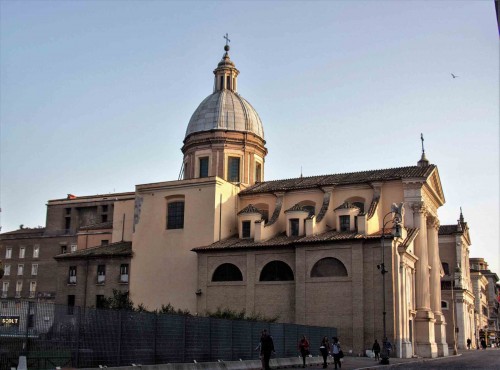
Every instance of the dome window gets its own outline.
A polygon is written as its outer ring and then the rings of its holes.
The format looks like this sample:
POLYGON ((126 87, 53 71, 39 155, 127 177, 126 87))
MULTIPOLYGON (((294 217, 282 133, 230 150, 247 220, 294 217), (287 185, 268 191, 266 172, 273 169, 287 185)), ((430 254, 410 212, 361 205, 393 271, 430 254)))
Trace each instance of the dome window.
POLYGON ((209 157, 202 157, 200 158, 199 159, 199 177, 201 178, 208 177, 209 175, 209 157))
POLYGON ((240 182, 240 158, 238 157, 229 157, 228 160, 228 174, 227 178, 229 182, 240 182))

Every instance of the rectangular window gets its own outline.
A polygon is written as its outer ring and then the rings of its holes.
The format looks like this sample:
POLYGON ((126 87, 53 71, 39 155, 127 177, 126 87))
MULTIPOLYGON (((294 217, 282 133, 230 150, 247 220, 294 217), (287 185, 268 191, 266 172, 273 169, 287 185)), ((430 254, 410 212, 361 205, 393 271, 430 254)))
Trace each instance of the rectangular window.
POLYGON ((36 290, 36 281, 31 281, 30 283, 30 287, 29 298, 35 298, 36 290))
POLYGON ((63 254, 67 253, 67 247, 66 245, 62 245, 61 248, 61 254, 63 254))
POLYGON ((108 205, 102 205, 102 213, 107 213, 108 211, 108 205))
POLYGON ((228 160, 228 181, 231 182, 240 182, 240 158, 238 157, 229 157, 228 160))
POLYGON ((32 276, 36 276, 38 273, 38 264, 32 264, 32 269, 31 274, 32 276))
POLYGON ((76 244, 72 244, 70 247, 71 252, 73 252, 77 251, 77 246, 76 244))
POLYGON ((293 236, 299 236, 299 219, 290 219, 290 235, 293 236))
POLYGON ((199 158, 199 177, 201 178, 208 177, 209 175, 209 157, 201 157, 203 158, 199 158))
POLYGON ((8 294, 9 284, 9 282, 3 282, 2 287, 2 292, 1 297, 3 298, 7 298, 8 294))
POLYGON ((65 230, 68 231, 70 229, 71 225, 71 219, 70 217, 66 217, 65 220, 65 230))
POLYGON ((101 246, 105 246, 109 245, 109 240, 101 240, 101 246))
POLYGON ((104 295, 96 295, 96 308, 105 308, 105 300, 104 295))
POLYGON ((249 221, 242 221, 242 238, 250 238, 251 232, 251 222, 249 221))
POLYGON ((77 280, 77 266, 70 266, 69 269, 69 284, 76 284, 77 280))
POLYGON ((120 267, 120 282, 123 283, 128 283, 129 279, 129 264, 121 264, 120 267))
POLYGON ((105 281, 106 270, 106 266, 104 265, 98 265, 97 268, 97 283, 99 284, 103 284, 105 281))
POLYGON ((262 175, 261 174, 261 169, 262 167, 260 163, 257 163, 255 169, 255 182, 261 182, 262 175))
POLYGON ((16 298, 20 298, 21 296, 22 289, 23 283, 22 281, 17 281, 16 286, 16 292, 15 296, 16 298))
POLYGON ((24 266, 23 264, 19 264, 18 267, 18 271, 17 275, 23 275, 24 271, 24 266))
POLYGON ((67 314, 69 315, 73 315, 74 311, 75 301, 75 295, 68 295, 67 298, 67 314))
POLYGON ((65 215, 70 215, 71 213, 71 208, 65 208, 65 215))
POLYGON ((183 229, 184 225, 184 201, 176 201, 168 203, 167 225, 167 229, 183 229))
POLYGON ((12 248, 6 248, 6 253, 5 258, 7 259, 11 259, 12 257, 12 248))
POLYGON ((4 274, 5 276, 9 276, 10 274, 11 268, 10 264, 6 264, 4 268, 4 274))
POLYGON ((350 231, 350 216, 346 215, 348 216, 341 216, 339 217, 340 225, 340 231, 350 231))
POLYGON ((25 254, 26 248, 24 247, 20 247, 19 252, 19 258, 21 259, 25 258, 25 254))
POLYGON ((39 245, 34 245, 33 250, 33 258, 39 258, 39 245))
POLYGON ((101 217, 101 222, 104 223, 108 222, 108 215, 106 214, 102 214, 101 217))

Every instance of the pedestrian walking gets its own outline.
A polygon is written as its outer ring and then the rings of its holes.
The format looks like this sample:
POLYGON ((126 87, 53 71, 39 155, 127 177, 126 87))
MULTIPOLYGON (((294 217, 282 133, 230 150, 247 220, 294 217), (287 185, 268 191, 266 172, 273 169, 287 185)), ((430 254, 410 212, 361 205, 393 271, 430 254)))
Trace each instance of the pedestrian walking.
POLYGON ((482 350, 486 350, 486 346, 487 347, 485 339, 483 339, 485 338, 481 339, 481 347, 484 349, 482 350))
POLYGON ((269 362, 270 360, 271 354, 275 352, 274 345, 272 337, 268 334, 267 329, 264 329, 262 332, 259 345, 257 348, 261 347, 260 348, 260 355, 262 363, 262 370, 270 370, 269 362))
POLYGON ((343 352, 342 352, 339 340, 337 337, 332 337, 332 341, 333 340, 331 353, 332 353, 334 360, 334 369, 341 368, 341 360, 340 360, 343 356, 343 352))
POLYGON ((386 338, 385 339, 385 343, 384 343, 386 351, 387 351, 387 357, 391 357, 390 356, 392 349, 392 345, 390 341, 386 338))
POLYGON ((380 345, 377 340, 376 338, 375 341, 372 347, 372 351, 373 351, 375 355, 375 359, 376 361, 380 360, 380 349, 381 351, 380 345))
POLYGON ((303 364, 303 366, 301 367, 305 368, 306 366, 306 358, 310 353, 310 349, 309 351, 310 346, 309 342, 306 337, 307 336, 303 335, 302 338, 299 343, 299 350, 302 358, 303 364))
POLYGON ((320 347, 320 351, 323 358, 323 368, 327 368, 327 359, 329 351, 329 347, 330 345, 327 336, 324 336, 321 342, 320 347))
POLYGON ((467 349, 470 350, 471 348, 471 344, 472 342, 470 338, 468 338, 467 341, 467 349))

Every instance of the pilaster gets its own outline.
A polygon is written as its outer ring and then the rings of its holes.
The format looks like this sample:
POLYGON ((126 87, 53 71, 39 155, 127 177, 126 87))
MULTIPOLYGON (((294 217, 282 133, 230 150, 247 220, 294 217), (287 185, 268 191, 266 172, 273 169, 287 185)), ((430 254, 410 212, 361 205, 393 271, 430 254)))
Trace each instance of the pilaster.
POLYGON ((434 315, 430 305, 429 262, 429 254, 427 240, 427 235, 426 218, 427 214, 425 204, 421 202, 412 203, 413 217, 414 226, 420 230, 415 240, 415 254, 419 259, 416 264, 416 282, 415 286, 416 298, 416 308, 417 312, 415 320, 415 328, 416 354, 423 357, 437 357, 438 353, 435 338, 434 324, 435 322, 434 315))

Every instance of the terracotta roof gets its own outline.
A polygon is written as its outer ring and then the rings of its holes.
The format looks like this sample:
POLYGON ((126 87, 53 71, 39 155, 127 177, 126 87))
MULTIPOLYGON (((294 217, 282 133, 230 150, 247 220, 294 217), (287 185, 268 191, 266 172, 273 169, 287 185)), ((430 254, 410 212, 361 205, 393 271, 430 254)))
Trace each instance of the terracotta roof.
POLYGON ((67 259, 85 259, 90 258, 113 257, 117 256, 121 257, 125 257, 132 256, 132 243, 127 241, 122 241, 103 246, 99 246, 97 247, 84 249, 69 253, 60 254, 54 257, 54 258, 58 260, 67 259))
POLYGON ((256 207, 251 204, 250 204, 237 213, 237 215, 244 214, 261 214, 260 210, 256 208, 256 207))
POLYGON ((441 225, 439 228, 438 235, 450 235, 454 234, 458 232, 456 223, 452 225, 441 225))
POLYGON ((427 178, 436 167, 435 165, 423 166, 425 167, 414 166, 386 169, 365 171, 349 173, 325 175, 308 177, 303 177, 262 182, 256 184, 240 192, 239 195, 244 195, 261 193, 286 191, 319 187, 331 185, 343 185, 367 183, 377 181, 385 181, 402 179, 407 178, 427 178))
POLYGON ((344 202, 338 207, 333 210, 337 211, 335 210, 348 209, 358 209, 359 211, 359 207, 356 206, 351 203, 347 202, 344 202))
MULTIPOLYGON (((373 240, 380 239, 382 235, 381 229, 375 233, 366 236, 355 232, 342 232, 334 230, 330 230, 320 234, 311 236, 287 237, 285 233, 281 233, 270 239, 262 242, 256 242, 252 239, 239 239, 237 235, 231 237, 211 244, 207 246, 193 248, 192 251, 199 252, 207 252, 224 250, 245 249, 283 248, 292 248, 298 245, 310 244, 326 242, 336 242, 350 240, 373 240)), ((410 228, 406 228, 408 233, 407 237, 402 245, 406 245, 412 242, 418 232, 419 229, 410 228)), ((391 234, 392 229, 385 229, 385 235, 391 234)))
MULTIPOLYGON (((247 249, 279 248, 293 247, 298 244, 304 244, 331 241, 337 241, 357 239, 372 239, 372 236, 366 236, 353 232, 340 232, 333 230, 318 235, 293 237, 287 237, 285 233, 281 233, 270 239, 262 242, 256 242, 252 239, 239 239, 236 235, 225 240, 219 241, 207 246, 199 247, 191 249, 196 252, 205 252, 217 250, 242 249, 247 249)), ((380 239, 380 235, 374 237, 380 239)))

